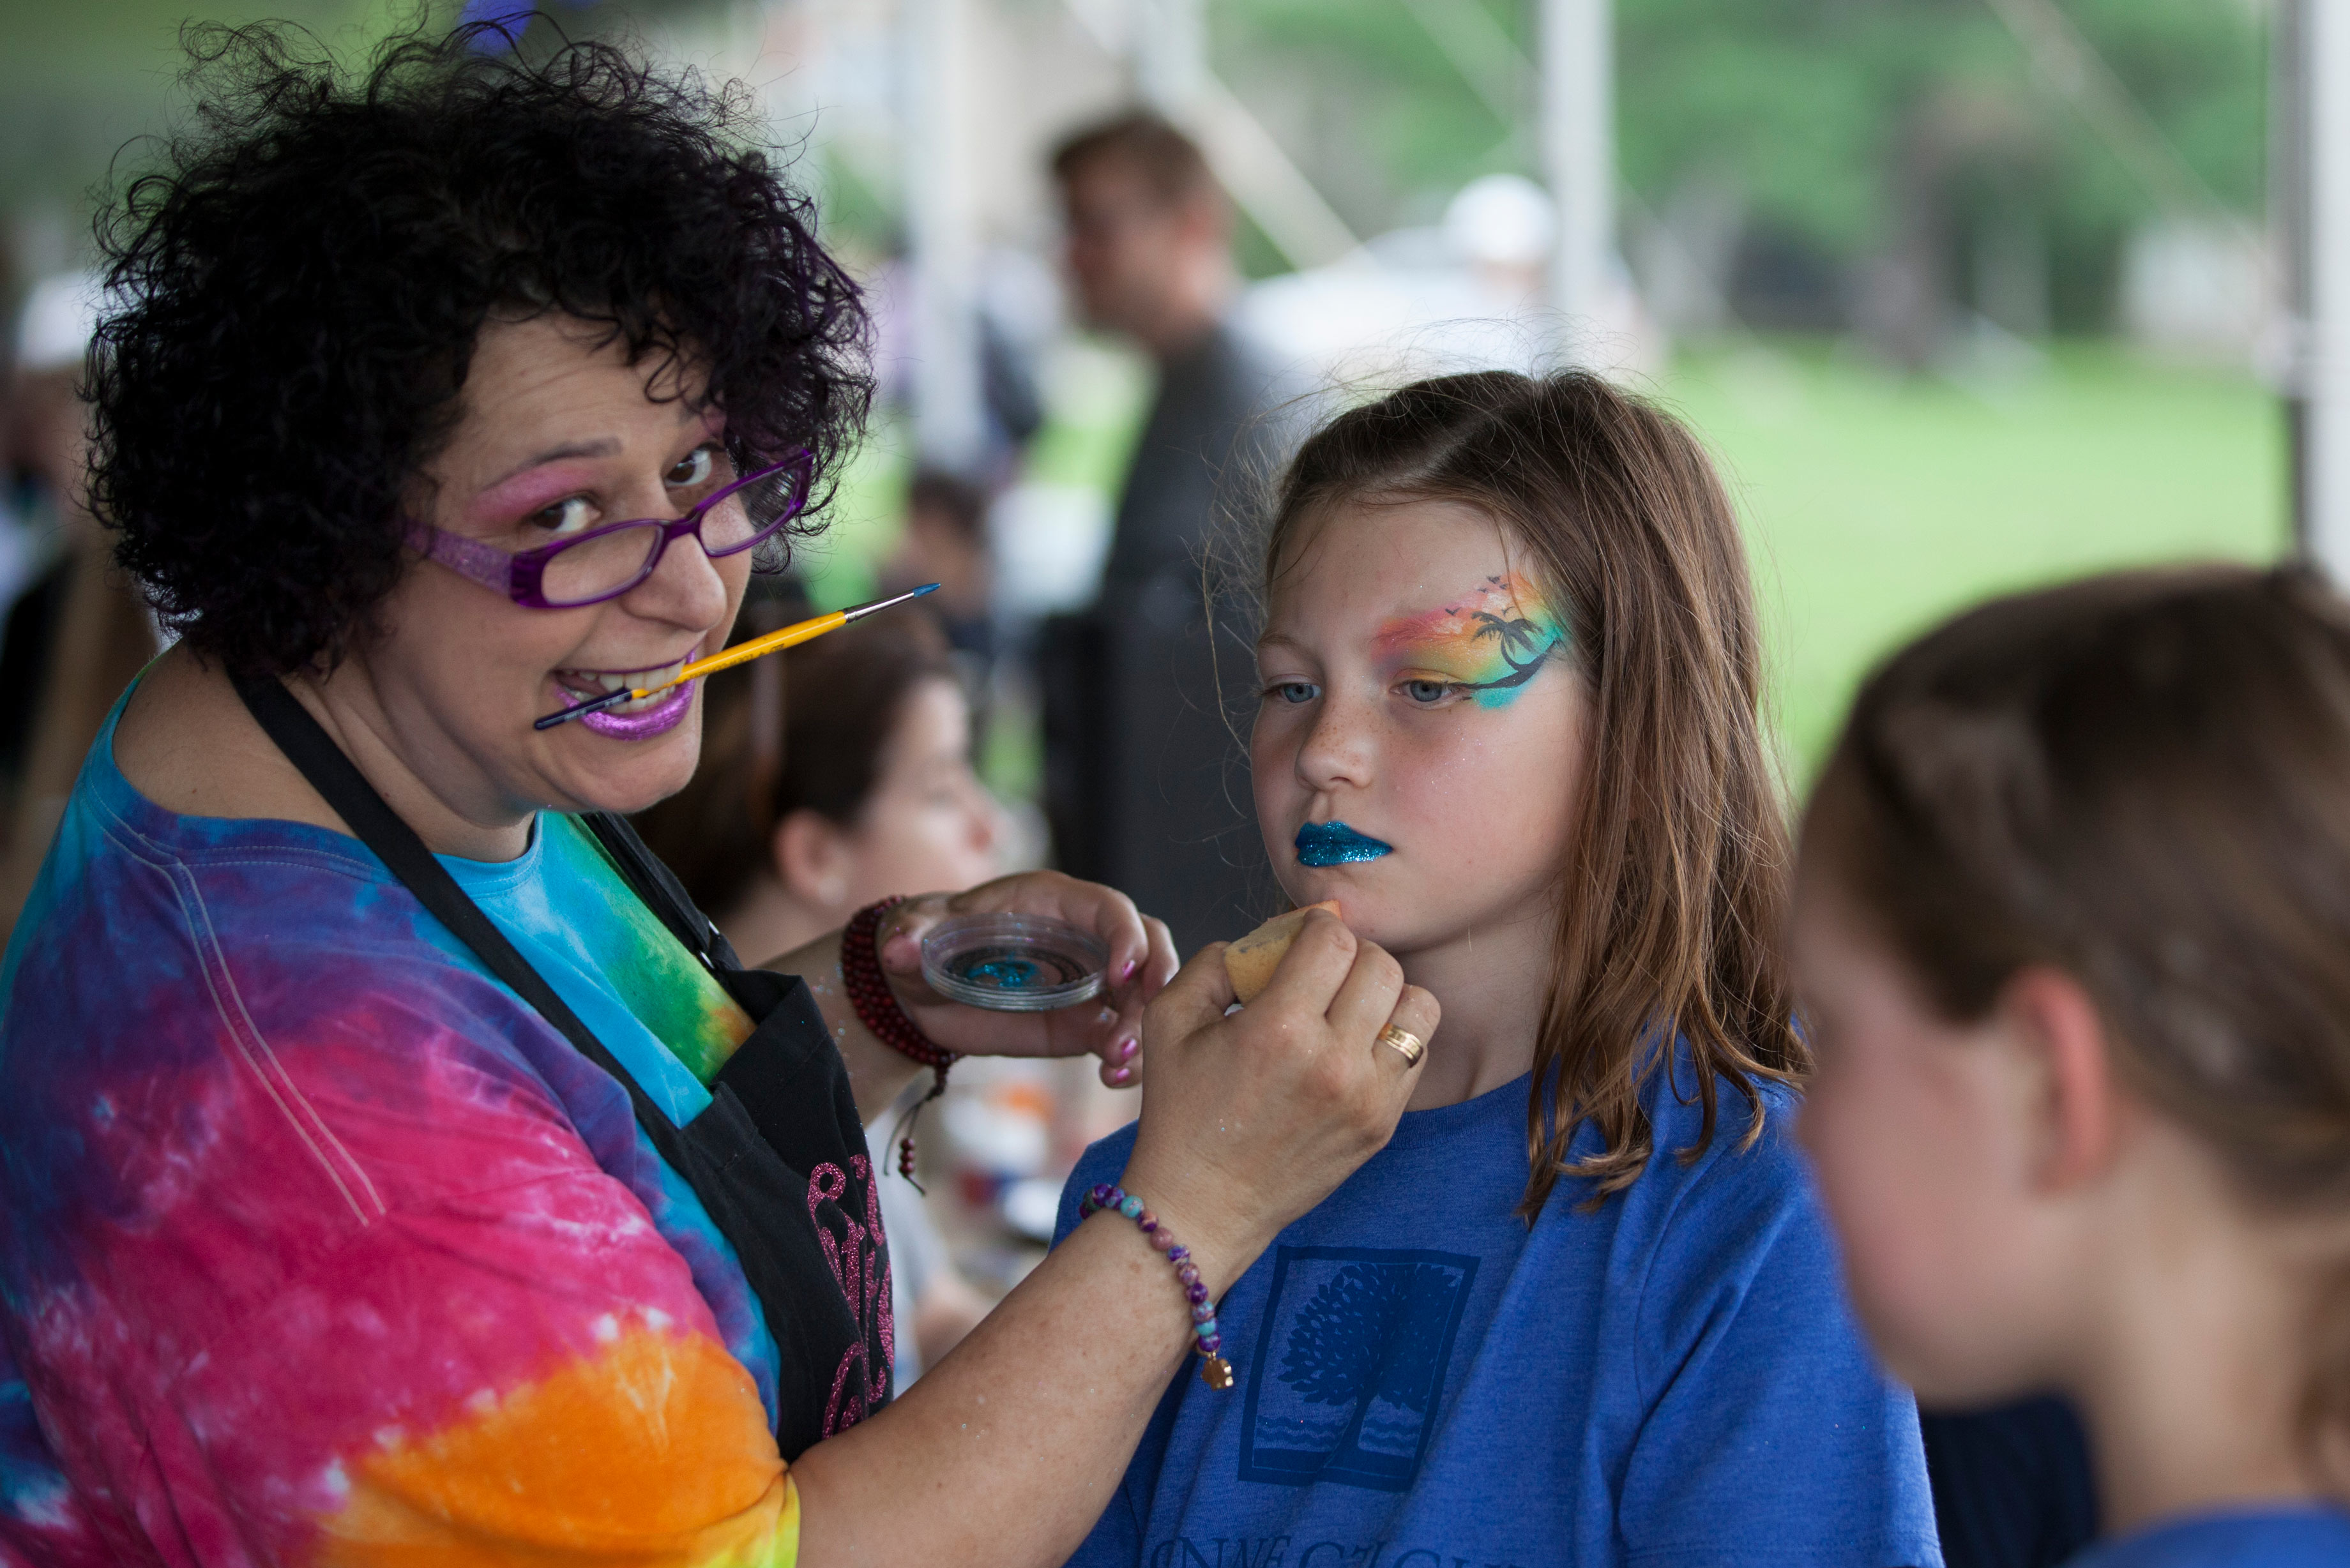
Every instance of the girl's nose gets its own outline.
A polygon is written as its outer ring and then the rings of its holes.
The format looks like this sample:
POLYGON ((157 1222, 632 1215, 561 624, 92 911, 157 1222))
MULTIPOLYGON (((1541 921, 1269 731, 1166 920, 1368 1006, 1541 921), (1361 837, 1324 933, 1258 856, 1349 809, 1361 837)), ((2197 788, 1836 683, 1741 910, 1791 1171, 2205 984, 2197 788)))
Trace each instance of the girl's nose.
POLYGON ((1301 781, 1317 792, 1349 786, 1361 788, 1370 782, 1373 771, 1374 749, 1367 715, 1336 694, 1326 696, 1299 749, 1295 769, 1301 781))

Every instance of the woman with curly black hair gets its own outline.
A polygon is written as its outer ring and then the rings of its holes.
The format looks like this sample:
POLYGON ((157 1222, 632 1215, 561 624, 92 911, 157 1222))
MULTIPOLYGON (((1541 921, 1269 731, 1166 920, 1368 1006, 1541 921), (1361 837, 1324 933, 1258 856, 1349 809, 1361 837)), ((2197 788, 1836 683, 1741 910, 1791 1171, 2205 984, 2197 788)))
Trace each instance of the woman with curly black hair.
POLYGON ((583 45, 531 67, 457 36, 390 46, 356 82, 265 31, 198 34, 203 122, 117 205, 104 232, 120 298, 93 363, 97 507, 157 610, 183 638, 124 694, 91 751, 0 978, 0 1559, 67 1563, 1058 1563, 1094 1520, 1189 1345, 1220 1368, 1211 1296, 1387 1137, 1411 1076, 1378 1030, 1430 1031, 1434 1005, 1326 916, 1310 922, 1273 990, 1240 1014, 1213 951, 1178 974, 1167 930, 1114 891, 1042 873, 877 906, 809 946, 748 971, 619 819, 682 786, 700 744, 694 685, 544 732, 535 718, 621 684, 645 686, 719 644, 754 568, 806 532, 866 404, 856 291, 815 240, 810 209, 746 139, 743 99, 583 45), (1157 1208, 1087 1226, 903 1400, 891 1402, 888 1262, 858 1122, 953 1053, 1091 1054, 1128 1077, 1149 1006, 1153 1094, 1126 1183, 1157 1208), (1111 955, 1102 1002, 1039 1015, 952 1005, 921 981, 919 937, 948 914, 1005 909, 1060 917, 1093 930, 1111 955))

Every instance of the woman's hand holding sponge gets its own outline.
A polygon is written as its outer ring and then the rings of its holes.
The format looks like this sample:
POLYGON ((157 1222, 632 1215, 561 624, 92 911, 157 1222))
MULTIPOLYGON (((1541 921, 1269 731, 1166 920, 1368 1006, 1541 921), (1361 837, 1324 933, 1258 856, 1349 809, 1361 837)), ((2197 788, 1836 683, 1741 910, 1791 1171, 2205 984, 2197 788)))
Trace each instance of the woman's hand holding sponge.
POLYGON ((1320 909, 1343 919, 1343 912, 1336 900, 1326 900, 1274 917, 1224 949, 1223 964, 1240 1003, 1252 1002, 1271 981, 1277 966, 1303 928, 1310 911, 1320 909))
POLYGON ((1376 1044, 1388 1023, 1424 1038, 1436 1030, 1438 1003, 1425 990, 1407 984, 1394 957, 1352 932, 1326 904, 1284 915, 1232 944, 1202 950, 1147 1008, 1142 1033, 1150 1062, 1136 1146, 1119 1185, 1143 1197, 1189 1245, 1212 1293, 1221 1293, 1284 1226, 1310 1209, 1388 1141, 1418 1074, 1399 1053, 1376 1044), (1236 999, 1253 1003, 1232 1012, 1236 999))

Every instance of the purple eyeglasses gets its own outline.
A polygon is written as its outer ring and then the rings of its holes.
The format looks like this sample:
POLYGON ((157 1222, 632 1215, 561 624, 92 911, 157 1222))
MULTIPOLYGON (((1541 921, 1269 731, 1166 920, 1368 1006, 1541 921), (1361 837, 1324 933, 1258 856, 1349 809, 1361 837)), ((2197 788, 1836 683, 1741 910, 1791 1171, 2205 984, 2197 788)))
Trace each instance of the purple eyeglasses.
POLYGON ((668 546, 682 535, 691 535, 709 557, 717 558, 755 548, 776 535, 806 505, 813 476, 813 455, 803 451, 793 458, 735 481, 709 495, 675 520, 644 519, 613 523, 535 548, 514 554, 416 521, 409 524, 407 542, 428 557, 528 608, 569 608, 599 603, 625 594, 651 576, 668 546))

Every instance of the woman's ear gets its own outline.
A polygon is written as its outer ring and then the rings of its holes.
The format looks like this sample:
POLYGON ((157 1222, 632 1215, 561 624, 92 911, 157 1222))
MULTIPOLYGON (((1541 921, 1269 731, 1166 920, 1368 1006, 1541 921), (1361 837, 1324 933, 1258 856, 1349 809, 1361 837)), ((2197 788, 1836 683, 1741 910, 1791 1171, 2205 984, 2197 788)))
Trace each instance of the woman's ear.
POLYGON ((2103 1174, 2114 1161, 2116 1137, 2116 1093, 2106 1023, 2094 1000, 2076 979, 2058 968, 2042 965, 2022 969, 2003 985, 1994 1012, 2007 1047, 2016 1054, 2021 1076, 2019 1103, 2033 1122, 2035 1186, 2048 1196, 2064 1192, 2103 1174))
POLYGON ((849 892, 851 847, 845 831, 816 812, 804 808, 788 813, 776 826, 771 839, 771 856, 776 876, 787 892, 806 906, 827 914, 846 909, 849 892))

